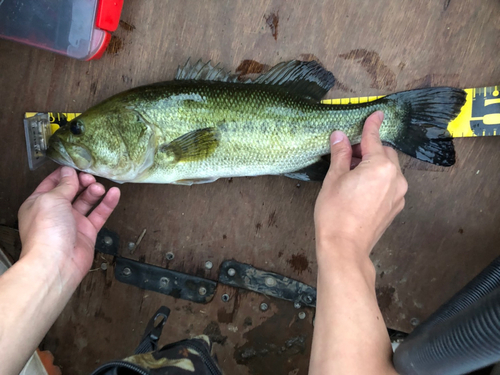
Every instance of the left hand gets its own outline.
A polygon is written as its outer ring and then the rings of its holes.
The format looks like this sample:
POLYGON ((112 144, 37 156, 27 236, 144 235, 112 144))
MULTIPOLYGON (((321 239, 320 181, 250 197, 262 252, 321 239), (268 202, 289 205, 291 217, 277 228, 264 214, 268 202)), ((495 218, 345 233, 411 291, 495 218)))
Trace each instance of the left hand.
POLYGON ((105 187, 95 181, 94 177, 85 173, 78 174, 75 170, 69 167, 60 167, 46 178, 23 204, 18 212, 19 222, 19 228, 22 245, 21 258, 28 257, 57 268, 63 286, 67 283, 73 288, 78 285, 89 270, 93 260, 95 243, 97 234, 118 204, 120 193, 119 189, 115 187, 111 188, 105 196, 105 187), (102 201, 92 211, 92 209, 103 196, 102 201))

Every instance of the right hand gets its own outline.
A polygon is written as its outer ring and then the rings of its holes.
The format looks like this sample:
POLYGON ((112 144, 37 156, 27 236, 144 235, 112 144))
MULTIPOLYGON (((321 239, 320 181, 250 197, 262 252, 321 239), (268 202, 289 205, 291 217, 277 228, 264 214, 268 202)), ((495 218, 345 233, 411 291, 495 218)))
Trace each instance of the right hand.
POLYGON ((378 111, 367 117, 363 130, 360 151, 361 162, 351 170, 353 159, 353 150, 348 139, 344 133, 336 130, 331 136, 331 165, 316 202, 315 211, 315 222, 318 257, 330 250, 338 251, 339 245, 351 244, 358 255, 367 256, 394 218, 404 207, 404 196, 408 187, 407 183, 401 171, 397 154, 392 148, 383 146, 380 139, 379 131, 383 118, 383 113, 378 111))

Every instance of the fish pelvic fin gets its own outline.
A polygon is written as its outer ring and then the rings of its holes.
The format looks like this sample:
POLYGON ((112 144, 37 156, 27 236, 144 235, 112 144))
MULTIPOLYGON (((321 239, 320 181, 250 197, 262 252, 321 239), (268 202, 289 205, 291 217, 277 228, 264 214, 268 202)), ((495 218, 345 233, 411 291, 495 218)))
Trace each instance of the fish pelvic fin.
POLYGON ((209 127, 208 128, 198 129, 180 136, 169 143, 165 144, 159 146, 159 152, 168 153, 172 154, 175 162, 186 162, 203 160, 210 156, 216 149, 219 143, 219 133, 217 128, 209 127))
POLYGON ((423 161, 442 166, 452 166, 455 162, 455 152, 452 138, 447 129, 448 123, 457 117, 466 100, 466 92, 460 89, 448 87, 437 87, 412 90, 389 95, 382 99, 388 99, 396 102, 398 106, 402 111, 403 115, 401 128, 394 138, 386 141, 402 152, 423 161))
POLYGON ((189 59, 183 67, 179 66, 176 73, 175 80, 196 80, 230 82, 238 82, 248 84, 258 84, 275 86, 285 91, 301 97, 318 101, 322 99, 326 94, 335 84, 335 79, 332 73, 323 68, 320 64, 315 61, 309 61, 307 62, 295 60, 280 63, 276 65, 267 72, 259 76, 253 81, 249 79, 245 81, 240 81, 237 74, 232 74, 228 71, 226 71, 218 64, 212 67, 211 60, 205 63, 200 59, 195 64, 191 64, 189 59))

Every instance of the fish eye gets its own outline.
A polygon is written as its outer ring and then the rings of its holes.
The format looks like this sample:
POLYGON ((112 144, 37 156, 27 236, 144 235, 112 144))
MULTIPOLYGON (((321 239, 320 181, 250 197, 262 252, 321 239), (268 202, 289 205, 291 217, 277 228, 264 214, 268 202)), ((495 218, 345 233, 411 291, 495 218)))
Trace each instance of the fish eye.
POLYGON ((70 124, 70 129, 71 133, 75 135, 79 135, 83 133, 84 128, 82 123, 79 121, 72 121, 70 124))

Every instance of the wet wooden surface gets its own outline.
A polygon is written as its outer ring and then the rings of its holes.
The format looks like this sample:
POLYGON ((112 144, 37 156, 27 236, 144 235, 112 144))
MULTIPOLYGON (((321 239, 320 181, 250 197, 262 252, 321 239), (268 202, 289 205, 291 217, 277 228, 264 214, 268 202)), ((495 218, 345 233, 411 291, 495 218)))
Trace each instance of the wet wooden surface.
MULTIPOLYGON (((382 0, 375 3, 356 1, 324 1, 295 3, 280 1, 173 1, 153 3, 129 0, 124 4, 121 27, 115 33, 110 52, 97 62, 81 62, 6 41, 0 41, 0 120, 1 138, 0 223, 15 227, 18 206, 56 165, 48 164, 32 173, 27 166, 22 119, 24 111, 81 111, 111 95, 135 86, 173 78, 176 67, 189 57, 215 60, 231 70, 254 71, 260 65, 244 61, 250 59, 269 66, 290 58, 317 59, 339 79, 329 97, 383 94, 428 85, 453 85, 465 88, 500 84, 500 3, 496 1, 466 1, 382 0)), ((121 236, 121 255, 216 280, 220 262, 232 258, 315 285, 316 265, 314 250, 313 206, 320 184, 301 183, 282 177, 228 179, 194 187, 129 184, 122 186, 122 201, 107 225, 121 236), (139 247, 131 255, 126 244, 136 241, 143 229, 148 229, 139 247), (215 265, 210 271, 203 267, 208 259, 215 265), (166 252, 174 252, 175 258, 167 262, 166 252)), ((106 360, 127 356, 132 352, 150 315, 163 303, 173 309, 163 343, 206 332, 217 341, 216 351, 227 374, 306 374, 311 341, 313 310, 306 309, 306 319, 300 320, 292 304, 221 286, 209 305, 197 305, 121 284, 114 280, 112 258, 97 256, 93 268, 45 339, 45 347, 53 351, 65 374, 85 374, 106 360), (258 308, 264 300, 271 308, 264 313, 258 308), (227 292, 232 298, 224 304, 219 297, 227 292), (102 262, 110 263, 106 272, 99 268, 102 262)), ((400 156, 409 185, 406 207, 371 254, 379 275, 377 290, 382 311, 389 327, 410 332, 412 317, 421 321, 498 255, 500 212, 499 173, 500 137, 456 140, 458 163, 450 169, 432 167, 400 156)))

